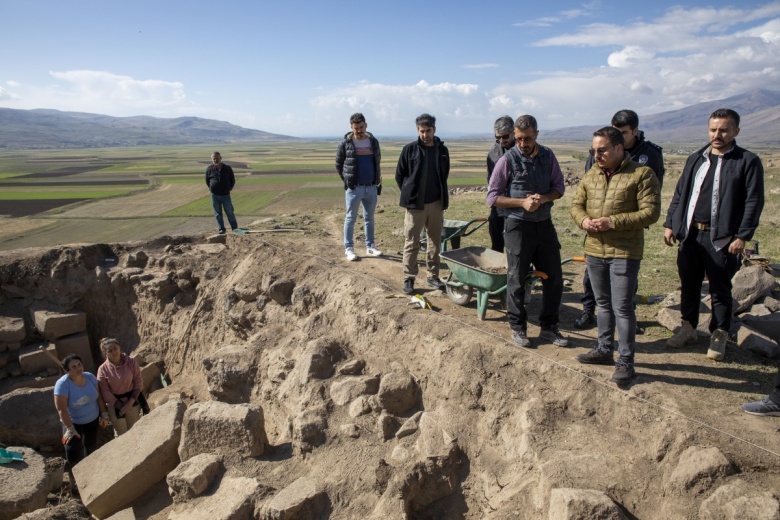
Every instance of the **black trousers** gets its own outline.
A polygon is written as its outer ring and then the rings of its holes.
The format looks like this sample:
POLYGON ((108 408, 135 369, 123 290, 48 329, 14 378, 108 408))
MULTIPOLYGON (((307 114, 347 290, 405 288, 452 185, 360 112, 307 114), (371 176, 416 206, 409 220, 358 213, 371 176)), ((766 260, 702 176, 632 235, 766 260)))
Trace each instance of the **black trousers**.
POLYGON ((679 245, 677 260, 678 270, 681 282, 681 318, 696 328, 699 322, 699 307, 701 300, 701 290, 705 274, 708 280, 711 298, 712 314, 709 326, 710 333, 719 328, 728 331, 731 325, 732 309, 732 279, 740 267, 737 256, 728 252, 727 246, 717 252, 712 244, 709 230, 701 231, 692 226, 687 238, 679 245))
POLYGON ((504 238, 503 234, 504 230, 504 224, 505 218, 498 213, 498 208, 492 206, 488 220, 488 228, 491 241, 491 249, 495 251, 503 253, 504 251, 504 238))
POLYGON ((85 424, 79 424, 73 423, 75 429, 82 438, 73 437, 69 443, 64 446, 66 458, 69 463, 71 468, 81 461, 84 457, 97 449, 99 422, 99 417, 93 421, 85 424))
POLYGON ((524 304, 525 292, 525 283, 531 264, 538 270, 544 272, 548 277, 542 281, 543 289, 542 309, 539 320, 540 326, 544 328, 557 325, 559 318, 559 309, 562 301, 563 283, 560 250, 557 234, 551 219, 540 222, 530 222, 506 217, 504 236, 508 262, 507 287, 507 316, 512 330, 527 330, 527 315, 524 304))

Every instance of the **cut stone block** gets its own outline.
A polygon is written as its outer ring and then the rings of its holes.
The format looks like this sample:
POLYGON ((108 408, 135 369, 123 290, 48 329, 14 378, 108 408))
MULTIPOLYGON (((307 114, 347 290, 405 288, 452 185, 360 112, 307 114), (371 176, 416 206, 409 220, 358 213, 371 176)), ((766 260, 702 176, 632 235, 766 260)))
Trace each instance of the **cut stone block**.
POLYGON ((780 356, 780 347, 774 340, 743 324, 740 324, 736 335, 738 345, 743 348, 750 351, 769 358, 774 358, 780 356))
MULTIPOLYGON (((254 498, 260 490, 260 484, 256 479, 244 477, 233 478, 227 477, 222 479, 216 492, 208 496, 176 507, 168 516, 168 520, 241 520, 254 518, 254 498)), ((297 517, 301 518, 313 518, 311 517, 297 517)))
POLYGON ((357 377, 350 377, 333 383, 330 388, 330 394, 335 404, 340 406, 345 405, 361 395, 376 394, 379 388, 379 384, 380 380, 378 376, 361 376, 357 377))
POLYGON ((308 518, 318 518, 326 506, 328 499, 327 495, 313 479, 301 477, 278 493, 266 507, 265 518, 272 520, 290 520, 308 518))
POLYGON ((165 478, 169 487, 169 493, 175 502, 183 502, 201 495, 214 480, 221 466, 221 458, 218 454, 203 453, 183 462, 165 478))
POLYGON ((753 329, 767 336, 776 342, 780 343, 780 314, 776 313, 767 316, 755 317, 747 317, 742 320, 743 323, 753 329))
POLYGON ((706 490, 718 479, 735 473, 733 465, 717 447, 706 448, 698 446, 691 446, 681 454, 677 466, 672 473, 667 484, 672 491, 686 491, 696 487, 700 490, 706 490))
POLYGON ((0 342, 0 352, 7 352, 5 351, 13 352, 17 351, 21 349, 21 342, 0 342))
POLYGON ((141 368, 142 384, 144 393, 147 395, 152 392, 160 388, 162 385, 160 377, 161 373, 160 367, 158 363, 149 363, 142 367, 141 368))
POLYGON ((123 509, 161 480, 179 464, 177 448, 181 437, 181 426, 186 406, 180 401, 169 401, 138 421, 132 429, 103 446, 76 465, 73 470, 82 500, 91 513, 99 518, 105 518, 123 509))
POLYGON ((238 452, 245 456, 254 457, 263 454, 267 441, 262 407, 252 404, 229 404, 216 401, 209 401, 193 404, 184 415, 181 443, 179 447, 180 460, 185 461, 201 453, 208 453, 223 449, 238 452))
POLYGON ((0 464, 0 520, 9 520, 14 519, 25 513, 34 511, 46 506, 46 500, 49 490, 49 476, 46 470, 45 459, 30 448, 10 446, 8 450, 24 453, 24 461, 16 461, 5 464, 0 464))
POLYGON ((20 350, 19 357, 19 361, 22 373, 26 375, 35 374, 50 368, 59 369, 59 366, 50 356, 57 358, 55 346, 50 344, 35 344, 26 346, 20 350), (44 346, 45 350, 39 350, 40 346, 44 346))
POLYGON ((88 336, 86 332, 82 332, 73 334, 56 339, 54 343, 58 359, 63 359, 69 354, 75 354, 79 356, 83 362, 84 370, 96 374, 96 368, 91 349, 88 336))
POLYGON ((79 311, 73 311, 64 313, 45 310, 38 310, 33 313, 35 327, 46 340, 54 340, 63 336, 86 331, 86 313, 79 311))
POLYGON ((30 446, 57 445, 61 443, 61 432, 59 419, 53 404, 53 387, 32 389, 24 388, 14 390, 0 397, 0 442, 6 444, 18 444, 30 446), (28 413, 34 409, 37 413, 28 413))
POLYGON ((26 335, 24 321, 22 318, 17 318, 2 316, 0 316, 0 343, 18 342, 24 339, 26 335))
POLYGON ((585 489, 557 488, 551 491, 549 513, 548 520, 574 520, 588 518, 596 518, 606 520, 626 520, 626 517, 617 505, 605 494, 597 490, 585 489))
POLYGON ((136 517, 133 508, 127 508, 118 512, 106 519, 107 520, 136 520, 136 517))

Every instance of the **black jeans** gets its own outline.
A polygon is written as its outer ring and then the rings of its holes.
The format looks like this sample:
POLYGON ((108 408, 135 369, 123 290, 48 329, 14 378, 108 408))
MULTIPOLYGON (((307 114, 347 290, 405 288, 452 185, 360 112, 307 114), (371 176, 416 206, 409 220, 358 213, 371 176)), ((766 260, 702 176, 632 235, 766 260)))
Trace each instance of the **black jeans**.
POLYGON ((488 220, 488 228, 491 241, 491 249, 495 251, 503 253, 504 251, 504 238, 503 234, 504 230, 504 224, 505 218, 498 213, 498 208, 492 206, 488 220))
POLYGON ((74 437, 71 439, 70 443, 64 446, 66 458, 69 463, 71 468, 81 461, 84 457, 97 449, 99 422, 99 417, 93 421, 85 424, 79 424, 73 423, 75 429, 82 438, 74 437))
MULTIPOLYGON (((596 308, 596 300, 587 267, 584 272, 583 283, 583 294, 581 298, 583 312, 587 312, 594 315, 596 308)), ((635 296, 638 292, 638 281, 634 292, 635 296)), ((634 304, 634 308, 636 308, 636 304, 634 304)))
POLYGON ((527 331, 527 315, 524 304, 525 292, 525 283, 531 264, 538 270, 544 272, 548 277, 542 281, 543 287, 542 309, 539 320, 540 326, 544 328, 557 325, 559 318, 559 309, 562 301, 563 283, 559 241, 551 218, 540 222, 523 221, 512 218, 506 218, 504 236, 508 262, 507 287, 507 316, 512 330, 527 331))
POLYGON ((717 252, 711 241, 709 230, 701 231, 692 226, 688 236, 680 245, 678 251, 677 262, 681 283, 681 311, 682 319, 689 322, 694 329, 698 326, 702 284, 705 274, 708 280, 711 298, 712 315, 709 326, 710 333, 719 328, 728 331, 731 325, 732 309, 732 279, 740 267, 737 256, 728 252, 727 246, 717 252))

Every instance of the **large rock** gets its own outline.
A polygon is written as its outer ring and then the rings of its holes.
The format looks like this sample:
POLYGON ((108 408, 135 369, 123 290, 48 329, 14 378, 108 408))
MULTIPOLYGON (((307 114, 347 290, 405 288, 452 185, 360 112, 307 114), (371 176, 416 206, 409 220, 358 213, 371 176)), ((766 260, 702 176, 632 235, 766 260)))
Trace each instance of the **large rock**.
POLYGON ((183 502, 201 495, 213 481, 221 467, 222 463, 221 456, 211 453, 202 453, 180 464, 177 468, 167 475, 166 481, 169 487, 169 493, 175 502, 183 502))
POLYGON ((22 514, 34 511, 45 506, 50 486, 44 458, 33 450, 29 448, 12 446, 7 449, 24 454, 24 460, 11 462, 6 464, 0 464, 0 520, 13 520, 22 514))
POLYGON ((257 351, 246 345, 224 347, 216 351, 211 355, 203 359, 203 365, 210 392, 214 399, 228 403, 247 403, 254 385, 258 367, 257 351))
MULTIPOLYGON (((89 512, 83 504, 74 498, 65 502, 52 507, 45 507, 18 517, 18 520, 72 520, 81 519, 88 520, 92 518, 89 512)), ((126 519, 116 519, 112 516, 110 520, 124 520, 126 519)), ((135 520, 134 516, 127 520, 135 520)))
POLYGON ((263 454, 267 441, 262 407, 252 404, 230 404, 217 401, 207 401, 192 405, 184 415, 181 443, 179 447, 179 455, 183 462, 198 454, 224 450, 237 452, 245 456, 255 457, 263 454))
POLYGON ((753 329, 743 324, 740 324, 736 333, 737 343, 740 347, 765 357, 772 358, 780 356, 780 347, 777 342, 753 329))
POLYGON ((706 448, 698 446, 691 446, 682 453, 676 466, 669 479, 667 484, 670 489, 678 492, 690 490, 695 487, 703 489, 709 488, 716 479, 732 474, 735 470, 732 464, 717 447, 706 448))
POLYGON ((327 419, 327 409, 323 406, 315 406, 302 411, 293 421, 293 434, 292 443, 293 449, 296 453, 311 452, 314 447, 324 444, 326 440, 326 431, 328 426, 327 419))
POLYGON ((280 305, 287 305, 290 303, 292 294, 295 287, 295 281, 291 279, 282 280, 276 281, 270 284, 267 293, 269 297, 280 305))
POLYGON ((776 283, 774 276, 759 266, 749 266, 741 269, 736 273, 732 280, 732 286, 733 307, 734 313, 739 313, 749 309, 754 302, 762 297, 770 295, 772 289, 776 283))
POLYGON ((359 396, 374 394, 378 391, 380 380, 378 376, 361 376, 357 377, 350 377, 333 383, 330 388, 330 394, 333 401, 336 405, 342 406, 352 401, 359 396))
POLYGON ((35 310, 33 314, 34 323, 36 328, 44 338, 51 341, 63 336, 86 331, 86 313, 80 311, 62 312, 58 312, 46 310, 35 310))
POLYGON ((54 342, 58 358, 63 359, 69 354, 75 354, 80 357, 84 366, 84 370, 96 374, 96 367, 90 345, 88 336, 86 332, 82 332, 58 338, 54 342))
POLYGON ((36 447, 46 445, 50 446, 59 445, 61 441, 61 428, 54 404, 52 387, 35 389, 21 388, 0 396, 0 442, 7 444, 18 444, 36 447), (35 409, 35 413, 28 412, 35 409))
POLYGON ((770 338, 775 342, 780 343, 780 314, 775 313, 770 315, 757 317, 749 316, 742 319, 742 323, 770 338))
POLYGON ((611 520, 625 520, 626 517, 618 506, 605 494, 596 490, 587 489, 555 488, 550 492, 549 520, 569 520, 590 519, 611 520))
POLYGON ((239 477, 226 477, 221 480, 218 488, 213 494, 175 507, 168 516, 168 520, 246 520, 254 518, 254 511, 255 507, 254 500, 262 487, 255 478, 239 477))
POLYGON ((36 374, 40 372, 45 372, 51 368, 59 370, 60 366, 51 356, 57 358, 55 346, 51 343, 45 344, 36 344, 28 345, 22 348, 19 353, 19 362, 23 374, 28 375, 36 374))
POLYGON ((780 520, 780 503, 777 497, 769 490, 757 489, 742 481, 738 480, 721 486, 701 503, 699 510, 699 520, 733 520, 740 519, 763 520, 780 520))
POLYGON ((127 432, 103 446, 76 465, 73 470, 82 500, 93 515, 103 519, 126 507, 160 481, 179 464, 178 447, 180 441, 185 405, 180 401, 169 401, 142 418, 127 432))
POLYGON ((301 477, 279 492, 264 509, 263 516, 264 520, 291 520, 318 519, 328 504, 328 496, 315 481, 309 478, 301 477))
POLYGON ((377 396, 378 402, 381 408, 392 414, 401 415, 405 412, 417 406, 421 396, 421 392, 417 383, 409 373, 401 372, 395 372, 384 375, 381 379, 377 396))
POLYGON ((26 334, 24 320, 21 318, 2 316, 0 316, 0 343, 10 343, 19 342, 25 338, 26 334))

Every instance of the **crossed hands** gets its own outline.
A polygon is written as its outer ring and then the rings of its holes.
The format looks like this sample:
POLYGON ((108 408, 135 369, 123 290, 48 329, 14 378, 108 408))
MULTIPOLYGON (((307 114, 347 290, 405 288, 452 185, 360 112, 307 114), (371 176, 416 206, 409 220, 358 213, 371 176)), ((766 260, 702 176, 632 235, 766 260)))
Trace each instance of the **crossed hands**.
POLYGON ((532 212, 538 210, 542 203, 542 196, 539 194, 532 194, 523 199, 522 198, 521 207, 527 211, 532 212))
POLYGON ((594 219, 587 217, 582 221, 582 227, 585 231, 592 232, 600 232, 607 231, 612 229, 612 222, 610 217, 601 217, 594 219))

